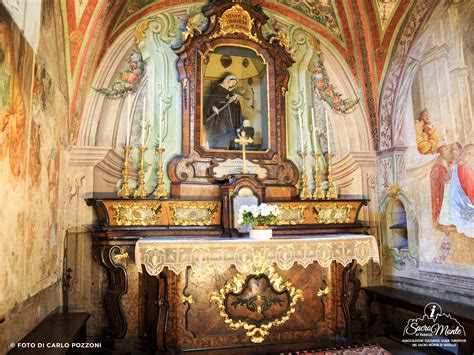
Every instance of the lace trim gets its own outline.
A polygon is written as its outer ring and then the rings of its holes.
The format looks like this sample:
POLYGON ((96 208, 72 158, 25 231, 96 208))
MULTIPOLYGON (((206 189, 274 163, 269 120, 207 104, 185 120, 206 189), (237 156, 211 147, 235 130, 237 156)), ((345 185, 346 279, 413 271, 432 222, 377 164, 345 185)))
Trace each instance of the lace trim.
POLYGON ((178 275, 189 266, 196 275, 206 275, 216 270, 224 270, 234 265, 239 272, 244 273, 248 271, 248 267, 256 262, 273 263, 282 270, 288 270, 296 263, 306 267, 313 262, 317 262, 323 267, 329 267, 334 260, 345 266, 354 259, 361 265, 367 264, 369 260, 379 263, 380 259, 376 240, 373 236, 361 235, 346 235, 340 236, 318 238, 274 239, 263 241, 257 241, 246 239, 184 239, 144 238, 137 241, 135 252, 135 261, 140 273, 143 265, 148 273, 153 276, 160 274, 165 266, 178 275))

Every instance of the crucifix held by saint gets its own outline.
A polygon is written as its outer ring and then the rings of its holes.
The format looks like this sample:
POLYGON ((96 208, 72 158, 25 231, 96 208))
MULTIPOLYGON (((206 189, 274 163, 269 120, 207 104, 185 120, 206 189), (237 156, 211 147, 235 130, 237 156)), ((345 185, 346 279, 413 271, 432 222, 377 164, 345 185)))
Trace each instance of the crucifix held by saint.
POLYGON ((239 138, 235 138, 233 142, 240 144, 242 147, 243 162, 242 173, 247 175, 248 171, 246 167, 246 146, 249 144, 253 143, 253 139, 250 137, 246 137, 246 135, 245 131, 241 131, 239 138))

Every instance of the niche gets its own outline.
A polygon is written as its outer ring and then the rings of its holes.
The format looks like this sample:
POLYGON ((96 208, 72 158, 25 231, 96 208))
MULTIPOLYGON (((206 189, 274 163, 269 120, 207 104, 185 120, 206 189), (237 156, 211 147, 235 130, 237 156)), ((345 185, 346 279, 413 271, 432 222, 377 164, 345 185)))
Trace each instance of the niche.
POLYGON ((393 267, 399 271, 405 270, 409 263, 416 268, 418 264, 418 228, 415 210, 413 203, 398 185, 393 185, 381 199, 379 205, 379 209, 381 213, 381 225, 383 252, 384 256, 393 267))
POLYGON ((387 213, 387 218, 389 233, 389 247, 399 249, 408 249, 407 220, 406 211, 403 204, 399 199, 395 198, 389 206, 387 213))

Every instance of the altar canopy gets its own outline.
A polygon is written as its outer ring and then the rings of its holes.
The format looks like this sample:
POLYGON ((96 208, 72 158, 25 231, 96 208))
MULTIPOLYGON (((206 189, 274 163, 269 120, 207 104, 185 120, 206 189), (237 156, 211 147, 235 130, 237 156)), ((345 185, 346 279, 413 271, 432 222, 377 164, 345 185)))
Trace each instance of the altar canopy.
POLYGON ((321 267, 329 267, 334 260, 345 266, 354 260, 360 265, 365 265, 370 259, 379 264, 380 260, 376 241, 373 236, 349 234, 350 235, 327 235, 317 238, 303 237, 297 238, 277 238, 265 241, 254 240, 249 238, 231 239, 202 238, 197 239, 167 238, 143 238, 137 241, 135 251, 135 262, 140 272, 143 264, 148 274, 155 276, 159 275, 165 266, 178 275, 190 266, 196 275, 206 275, 208 270, 224 270, 234 265, 239 272, 248 272, 249 266, 255 263, 264 264, 275 264, 280 270, 288 270, 295 264, 299 264, 305 268, 316 261, 321 267))

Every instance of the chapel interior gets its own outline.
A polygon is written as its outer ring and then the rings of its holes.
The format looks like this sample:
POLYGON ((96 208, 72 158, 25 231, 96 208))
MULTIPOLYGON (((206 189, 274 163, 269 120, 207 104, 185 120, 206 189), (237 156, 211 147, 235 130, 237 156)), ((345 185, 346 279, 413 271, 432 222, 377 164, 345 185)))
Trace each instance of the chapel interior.
POLYGON ((0 354, 300 354, 474 354, 474 1, 459 0, 0 0, 0 190, 3 202, 0 211, 0 354), (261 219, 246 225, 245 212, 253 219, 260 204, 261 219), (276 209, 276 218, 261 222, 276 209))

